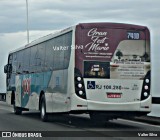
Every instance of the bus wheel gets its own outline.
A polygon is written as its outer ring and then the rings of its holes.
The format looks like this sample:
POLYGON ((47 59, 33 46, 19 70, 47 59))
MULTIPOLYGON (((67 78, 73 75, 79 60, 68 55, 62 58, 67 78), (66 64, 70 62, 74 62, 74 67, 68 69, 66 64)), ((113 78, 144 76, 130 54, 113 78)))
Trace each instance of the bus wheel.
POLYGON ((43 95, 41 99, 40 109, 41 119, 43 122, 49 121, 48 120, 48 116, 46 112, 46 105, 45 100, 45 96, 43 95))
POLYGON ((14 113, 17 115, 21 115, 22 113, 22 109, 20 107, 16 107, 15 102, 14 100, 13 107, 14 113))
POLYGON ((93 122, 91 123, 98 125, 96 124, 103 125, 109 120, 104 116, 103 115, 96 113, 98 114, 94 113, 89 113, 91 121, 93 122))

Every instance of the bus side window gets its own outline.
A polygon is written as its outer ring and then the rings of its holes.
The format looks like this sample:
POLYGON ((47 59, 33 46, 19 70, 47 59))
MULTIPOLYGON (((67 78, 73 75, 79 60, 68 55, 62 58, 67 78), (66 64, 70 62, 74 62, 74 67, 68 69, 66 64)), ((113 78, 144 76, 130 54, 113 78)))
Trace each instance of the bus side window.
POLYGON ((56 38, 55 39, 55 46, 59 47, 60 49, 61 50, 56 50, 54 51, 53 60, 54 61, 53 64, 54 62, 53 69, 56 70, 64 69, 68 68, 70 55, 71 51, 71 46, 72 40, 71 35, 72 37, 72 32, 68 32, 70 33, 67 33, 56 38))
POLYGON ((8 61, 7 74, 7 78, 8 80, 11 76, 12 70, 12 64, 13 58, 13 54, 10 54, 8 61))
POLYGON ((23 67, 23 73, 29 73, 29 69, 30 57, 30 48, 28 48, 24 50, 24 52, 23 56, 24 54, 23 59, 24 57, 23 62, 24 66, 23 67))
POLYGON ((45 69, 44 70, 45 66, 45 43, 42 43, 38 45, 37 58, 36 64, 37 66, 37 71, 40 72, 44 71, 45 69))
POLYGON ((16 73, 16 69, 17 61, 17 53, 14 53, 13 56, 12 69, 12 73, 16 73))
MULTIPOLYGON (((53 58, 55 53, 53 49, 53 47, 55 44, 55 38, 53 38, 53 39, 47 42, 46 44, 46 48, 45 63, 45 70, 53 70, 53 67, 54 63, 53 58)), ((58 53, 58 51, 55 52, 58 53)))
POLYGON ((68 48, 65 52, 64 50, 64 69, 67 69, 69 65, 70 57, 71 50, 72 38, 72 32, 67 33, 64 37, 65 37, 64 43, 65 41, 65 46, 69 47, 68 48))
POLYGON ((19 74, 21 74, 23 69, 23 51, 19 51, 18 53, 17 51, 17 63, 16 67, 17 71, 15 71, 19 74))
POLYGON ((9 59, 9 60, 8 64, 12 64, 13 56, 13 54, 10 54, 9 59))
POLYGON ((30 62, 30 72, 32 73, 36 72, 36 69, 37 65, 36 67, 37 53, 37 46, 33 46, 31 49, 30 62))

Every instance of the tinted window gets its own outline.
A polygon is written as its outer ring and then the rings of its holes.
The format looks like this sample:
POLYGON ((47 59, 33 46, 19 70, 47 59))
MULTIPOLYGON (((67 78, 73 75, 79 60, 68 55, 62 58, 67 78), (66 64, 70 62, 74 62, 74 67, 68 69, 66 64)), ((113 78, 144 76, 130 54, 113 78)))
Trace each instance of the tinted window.
POLYGON ((51 40, 50 40, 46 42, 46 50, 45 63, 45 70, 52 70, 53 68, 54 63, 53 59, 54 55, 53 46, 55 43, 55 39, 51 40))
POLYGON ((10 54, 9 57, 9 62, 7 63, 12 64, 13 56, 13 54, 10 54))
POLYGON ((37 59, 36 63, 37 67, 37 71, 44 71, 45 69, 45 43, 42 43, 38 45, 37 54, 37 59))
POLYGON ((17 53, 13 53, 13 57, 12 66, 12 73, 16 73, 17 67, 16 68, 17 64, 17 53))
MULTIPOLYGON (((70 56, 71 50, 72 36, 72 32, 70 32, 63 35, 59 36, 47 41, 37 45, 30 48, 25 49, 21 51, 15 53, 14 56, 12 56, 14 60, 15 69, 16 69, 18 73, 27 72, 31 72, 29 73, 36 72, 47 71, 54 70, 67 69, 69 65, 70 56), (55 50, 53 49, 54 45, 56 47, 62 48, 59 50, 55 50)), ((8 59, 12 59, 11 57, 8 59)))
POLYGON ((68 51, 64 51, 64 68, 68 68, 70 59, 71 46, 72 42, 72 32, 68 33, 64 38, 65 38, 65 44, 63 45, 69 46, 68 49, 68 51))
POLYGON ((23 58, 23 51, 19 51, 18 53, 17 51, 17 61, 16 68, 18 73, 22 73, 23 69, 23 64, 24 66, 23 60, 24 56, 23 58))
POLYGON ((70 56, 71 50, 72 36, 72 32, 70 32, 65 34, 52 39, 46 42, 46 55, 45 62, 46 70, 55 70, 66 69, 68 68, 70 56), (55 49, 52 48, 54 47, 55 49))
POLYGON ((30 48, 28 48, 22 51, 24 51, 23 57, 24 55, 23 64, 24 64, 23 68, 23 72, 29 72, 30 56, 30 48))
POLYGON ((38 58, 37 55, 37 46, 33 46, 35 47, 31 47, 31 51, 30 64, 30 72, 36 72, 36 66, 37 68, 36 64, 37 66, 36 62, 38 58))

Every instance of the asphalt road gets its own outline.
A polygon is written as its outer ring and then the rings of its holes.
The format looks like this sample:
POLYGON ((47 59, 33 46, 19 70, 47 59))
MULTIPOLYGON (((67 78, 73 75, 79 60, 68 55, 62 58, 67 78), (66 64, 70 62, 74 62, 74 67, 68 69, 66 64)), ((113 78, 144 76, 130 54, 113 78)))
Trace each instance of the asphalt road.
MULTIPOLYGON (((5 102, 0 102, 0 131, 11 131, 36 132, 38 131, 43 132, 41 131, 46 132, 46 136, 50 131, 49 135, 55 135, 55 137, 73 137, 71 138, 79 137, 93 137, 98 139, 101 138, 106 139, 104 138, 113 137, 109 139, 129 139, 126 137, 131 137, 129 138, 135 137, 140 138, 146 140, 146 138, 149 139, 153 139, 153 137, 138 137, 138 134, 147 134, 151 133, 158 134, 159 138, 160 136, 160 126, 147 123, 143 123, 134 121, 119 119, 110 121, 103 125, 101 124, 93 124, 90 120, 88 115, 57 115, 53 116, 53 115, 49 117, 49 122, 41 122, 39 112, 25 112, 24 111, 22 115, 15 115, 13 112, 12 106, 7 106, 5 102)), ((154 137, 154 138, 159 139, 158 137, 154 137)), ((89 138, 85 139, 89 140, 89 138)))

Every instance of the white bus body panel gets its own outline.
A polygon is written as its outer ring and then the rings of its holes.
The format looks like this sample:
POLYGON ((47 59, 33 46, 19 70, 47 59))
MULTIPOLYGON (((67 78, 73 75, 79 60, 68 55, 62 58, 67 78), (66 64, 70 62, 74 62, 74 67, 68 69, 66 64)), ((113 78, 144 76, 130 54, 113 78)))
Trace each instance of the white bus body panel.
MULTIPOLYGON (((93 110, 106 111, 104 110, 111 111, 140 111, 141 107, 141 103, 140 98, 141 100, 141 94, 143 82, 143 80, 121 80, 115 79, 117 80, 112 79, 106 80, 108 79, 84 79, 84 80, 86 87, 85 86, 87 96, 88 106, 88 110, 93 110), (117 94, 118 92, 119 96, 117 97, 109 97, 108 94, 117 94), (89 86, 88 81, 92 81, 93 87, 89 86)), ((148 99, 143 101, 143 105, 144 104, 150 107, 144 110, 147 111, 145 110, 149 111, 150 110, 151 98, 150 96, 148 99)))
POLYGON ((11 97, 12 91, 7 91, 6 96, 6 103, 10 105, 11 105, 11 97))
POLYGON ((88 109, 88 105, 87 100, 81 98, 76 95, 76 93, 73 93, 71 97, 71 111, 85 110, 87 111, 88 109))
MULTIPOLYGON (((65 74, 66 75, 67 75, 67 81, 63 81, 66 79, 66 77, 62 78, 65 79, 60 82, 68 84, 67 85, 67 89, 66 93, 53 93, 48 91, 45 93, 46 103, 46 112, 50 113, 53 112, 69 112, 71 109, 71 97, 73 92, 75 95, 74 84, 74 72, 75 56, 75 50, 73 49, 71 49, 70 61, 69 66, 67 70, 62 70, 61 76, 65 74)), ((55 84, 55 76, 59 74, 60 70, 59 72, 58 70, 56 75, 56 71, 53 71, 53 73, 50 81, 49 86, 50 87, 55 84)), ((72 34, 72 45, 75 44, 75 27, 73 27, 72 34)))
POLYGON ((152 106, 152 95, 151 97, 152 93, 148 98, 142 101, 141 102, 140 107, 140 111, 143 111, 141 112, 146 111, 151 112, 152 106), (145 108, 148 106, 150 108, 145 108))
POLYGON ((35 92, 34 92, 30 95, 28 103, 26 106, 26 108, 33 109, 34 110, 38 110, 39 108, 39 95, 35 92))
POLYGON ((117 103, 103 102, 93 101, 89 101, 88 99, 88 110, 103 111, 133 111, 150 112, 151 110, 151 96, 149 96, 146 100, 139 102, 141 101, 137 102, 131 102, 117 103), (145 108, 145 106, 147 106, 150 108, 145 108))
POLYGON ((139 111, 150 112, 151 110, 151 101, 152 97, 150 96, 146 99, 142 101, 140 101, 141 97, 142 86, 143 84, 143 80, 122 80, 124 81, 120 80, 108 79, 110 80, 104 79, 98 79, 100 80, 95 79, 91 79, 87 78, 88 79, 84 79, 86 94, 87 94, 87 98, 86 100, 79 97, 74 93, 71 97, 71 110, 74 111, 78 110, 95 111, 139 111), (97 89, 87 89, 87 81, 95 81, 95 86, 97 86, 97 89), (121 93, 121 97, 119 98, 107 98, 107 93, 121 93), (113 86, 116 86, 114 85, 118 85, 122 87, 122 89, 113 90, 113 86), (103 89, 105 85, 105 88, 107 85, 112 87, 112 89, 103 89))
POLYGON ((53 108, 54 104, 53 103, 53 98, 52 100, 53 96, 52 98, 53 93, 45 93, 45 97, 46 107, 46 112, 53 112, 53 108))
POLYGON ((15 99, 15 106, 20 107, 21 107, 21 90, 22 84, 20 83, 22 83, 20 79, 20 76, 17 75, 16 78, 16 86, 15 99))
POLYGON ((86 93, 87 95, 87 100, 102 102, 119 103, 135 102, 140 101, 142 88, 143 82, 143 80, 126 80, 120 79, 122 80, 114 79, 93 79, 85 78, 84 80, 86 93), (120 97, 108 97, 108 95, 109 93, 114 94, 120 94, 120 97), (88 84, 92 84, 93 88, 88 84))
POLYGON ((117 103, 107 102, 95 101, 82 99, 77 96, 76 94, 72 94, 71 103, 71 111, 79 111, 83 110, 90 111, 133 111, 150 112, 151 110, 151 101, 152 97, 150 96, 145 100, 144 101, 128 102, 117 103), (80 105, 82 106, 79 106, 80 105), (145 108, 146 107, 148 108, 145 108))

